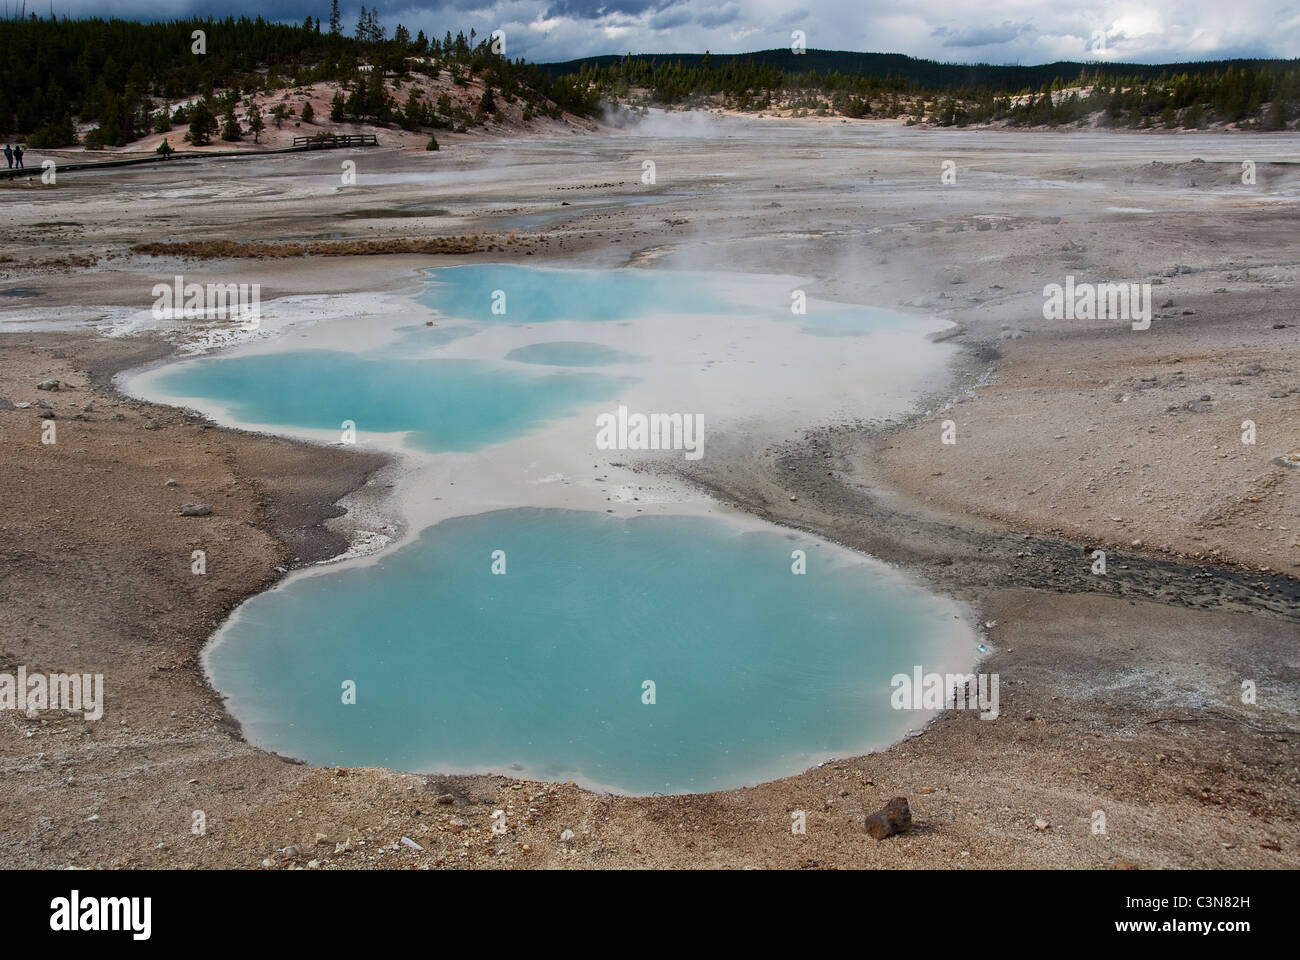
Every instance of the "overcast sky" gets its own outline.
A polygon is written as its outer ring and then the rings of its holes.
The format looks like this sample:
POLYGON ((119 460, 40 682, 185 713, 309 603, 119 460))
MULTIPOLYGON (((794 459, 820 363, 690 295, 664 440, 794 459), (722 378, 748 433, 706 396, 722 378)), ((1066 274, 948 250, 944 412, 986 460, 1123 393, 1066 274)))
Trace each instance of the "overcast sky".
MULTIPOLYGON (((543 0, 375 0, 383 23, 391 29, 397 22, 441 37, 446 30, 505 31, 507 55, 538 61, 561 60, 608 53, 741 52, 790 46, 792 31, 803 30, 808 48, 904 53, 944 61, 1035 64, 1057 60, 1119 60, 1144 63, 1237 57, 1300 57, 1300 0, 1157 0, 1085 2, 1081 0, 898 0, 543 0)), ((52 0, 28 0, 27 12, 151 19, 249 14, 299 23, 309 14, 328 21, 329 0, 52 0)), ((352 34, 361 4, 357 0, 341 0, 345 32, 352 34)), ((20 0, 0 0, 12 8, 20 0)))

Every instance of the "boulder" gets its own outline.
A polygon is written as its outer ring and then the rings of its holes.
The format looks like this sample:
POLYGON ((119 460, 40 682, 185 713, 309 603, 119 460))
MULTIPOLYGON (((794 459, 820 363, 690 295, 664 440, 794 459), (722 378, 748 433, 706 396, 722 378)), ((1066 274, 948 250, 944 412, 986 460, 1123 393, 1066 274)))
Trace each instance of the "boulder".
POLYGON ((210 515, 212 511, 211 505, 205 504, 184 504, 180 509, 180 515, 188 517, 201 517, 210 515))

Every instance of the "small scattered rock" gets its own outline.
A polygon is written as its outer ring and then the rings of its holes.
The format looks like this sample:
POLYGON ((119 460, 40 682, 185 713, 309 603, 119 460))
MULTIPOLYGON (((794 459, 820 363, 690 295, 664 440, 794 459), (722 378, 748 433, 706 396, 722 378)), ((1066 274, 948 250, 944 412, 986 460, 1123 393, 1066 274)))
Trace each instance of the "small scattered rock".
POLYGON ((208 504, 183 504, 179 511, 181 516, 192 517, 198 517, 207 516, 212 513, 212 507, 208 504))
POLYGON ((421 851, 425 849, 409 837, 403 836, 400 841, 404 846, 415 851, 421 851))
POLYGON ((910 829, 912 822, 910 810, 906 797, 894 797, 881 809, 867 816, 865 822, 867 833, 878 841, 910 829))
POLYGON ((1041 818, 1039 818, 1034 821, 1035 828, 1040 831, 1045 831, 1049 829, 1051 825, 1048 821, 1041 818))
POLYGON ((56 379, 51 379, 40 382, 37 386, 37 390, 50 391, 58 391, 61 387, 60 381, 56 379))

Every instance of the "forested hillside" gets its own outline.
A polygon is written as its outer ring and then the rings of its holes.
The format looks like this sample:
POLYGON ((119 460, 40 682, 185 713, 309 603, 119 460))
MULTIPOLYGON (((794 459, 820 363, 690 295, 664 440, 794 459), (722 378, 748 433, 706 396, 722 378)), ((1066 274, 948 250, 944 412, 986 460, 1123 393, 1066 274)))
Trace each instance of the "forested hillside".
POLYGON ((319 113, 301 100, 294 125, 365 123, 414 131, 466 130, 496 118, 502 102, 522 105, 522 123, 535 116, 595 115, 602 100, 645 105, 720 106, 738 110, 902 119, 945 126, 995 122, 1017 125, 1099 124, 1140 128, 1194 128, 1216 124, 1263 130, 1291 129, 1300 115, 1300 61, 1231 61, 1161 65, 1057 63, 1030 67, 944 64, 893 54, 774 50, 745 55, 690 54, 670 57, 600 57, 560 64, 533 65, 495 53, 491 37, 446 31, 441 38, 397 25, 391 35, 364 6, 356 24, 345 28, 334 5, 296 26, 249 18, 148 23, 112 19, 59 20, 55 15, 0 21, 0 137, 18 139, 38 148, 120 146, 185 125, 184 138, 194 145, 258 137, 266 123, 289 120, 291 104, 269 104, 269 93, 324 83, 332 85, 319 113), (394 95, 409 77, 441 79, 442 91, 417 85, 394 95))
POLYGON ((77 143, 77 124, 95 126, 86 133, 86 145, 124 145, 149 132, 162 132, 199 114, 199 140, 235 132, 229 120, 242 99, 254 93, 327 81, 339 82, 346 90, 329 119, 339 122, 346 119, 430 129, 472 126, 494 112, 497 96, 523 100, 531 111, 555 115, 564 110, 586 116, 596 107, 594 97, 565 78, 552 78, 531 65, 495 54, 488 38, 447 32, 440 38, 411 33, 399 24, 390 37, 374 15, 364 10, 350 37, 344 33, 334 4, 323 23, 314 17, 295 27, 249 18, 141 23, 123 20, 60 20, 53 16, 0 21, 0 135, 24 137, 32 146, 57 147, 77 143), (398 103, 386 90, 384 78, 402 77, 412 72, 447 77, 463 85, 473 76, 487 86, 476 111, 442 111, 437 103, 398 103))
POLYGON ((1197 127, 1216 122, 1268 130, 1283 130, 1300 116, 1300 61, 1228 61, 1160 65, 1057 63, 1032 67, 944 64, 893 54, 774 50, 747 55, 715 56, 709 54, 656 57, 602 57, 544 66, 552 76, 576 77, 578 87, 590 87, 606 98, 670 105, 714 101, 738 110, 785 110, 857 117, 902 117, 946 126, 996 121, 1038 125, 1075 123, 1099 114, 1102 123, 1134 127, 1197 127))

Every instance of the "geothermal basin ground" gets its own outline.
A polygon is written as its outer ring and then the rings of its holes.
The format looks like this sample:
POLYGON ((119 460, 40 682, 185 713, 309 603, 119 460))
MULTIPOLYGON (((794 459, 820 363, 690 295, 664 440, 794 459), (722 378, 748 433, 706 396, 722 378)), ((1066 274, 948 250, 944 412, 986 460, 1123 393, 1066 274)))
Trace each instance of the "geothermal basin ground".
MULTIPOLYGON (((766 121, 689 115, 565 138, 465 143, 438 156, 382 148, 357 154, 357 185, 339 185, 337 156, 263 158, 68 175, 54 188, 4 186, 13 239, 1 286, 0 341, 4 668, 105 674, 105 716, 0 713, 0 860, 9 866, 321 868, 514 866, 903 867, 1295 867, 1297 861, 1299 479, 1291 460, 1300 446, 1300 326, 1295 322, 1297 157, 1294 136, 917 130, 887 122, 766 121), (434 270, 503 266, 793 277, 811 302, 900 312, 925 331, 897 369, 855 365, 868 333, 803 331, 791 315, 792 370, 825 356, 831 385, 770 376, 760 398, 721 415, 701 460, 607 453, 551 471, 619 513, 649 502, 773 528, 877 558, 923 589, 963 606, 986 649, 977 669, 1001 677, 999 718, 949 709, 887 748, 821 759, 809 769, 723 791, 634 797, 523 776, 303 763, 252 744, 203 671, 201 652, 241 602, 342 553, 384 558, 438 519, 514 504, 513 481, 413 514, 411 458, 373 436, 347 447, 138 398, 131 384, 184 360, 280 350, 298 338, 321 349, 392 337, 391 317, 434 270), (222 323, 153 319, 151 289, 175 277, 261 284, 264 323, 249 335, 222 323), (1148 330, 1105 319, 1044 320, 1043 290, 1067 279, 1152 284, 1154 315, 1148 330), (861 818, 893 795, 908 795, 917 829, 879 844, 862 831, 861 818), (243 244, 329 240, 356 245, 341 256, 256 257, 243 244), (390 241, 467 237, 456 254, 381 253, 390 241), (213 506, 204 518, 178 515, 192 501, 213 506), (194 549, 209 557, 203 577, 190 572, 194 549), (193 810, 206 812, 207 834, 191 833, 193 810), (1257 183, 1242 184, 1242 160, 1256 163, 1257 183), (643 160, 656 160, 656 184, 642 183, 643 160), (956 184, 942 183, 943 160, 954 161, 956 184), (52 418, 59 442, 39 442, 52 418)), ((598 344, 632 369, 661 344, 590 336, 589 328, 516 342, 495 329, 447 344, 448 356, 475 363, 547 342, 598 344)), ((447 483, 492 461, 490 446, 423 479, 447 483)), ((559 359, 609 358, 589 346, 559 359)), ((665 339, 690 357, 682 330, 665 339)))

